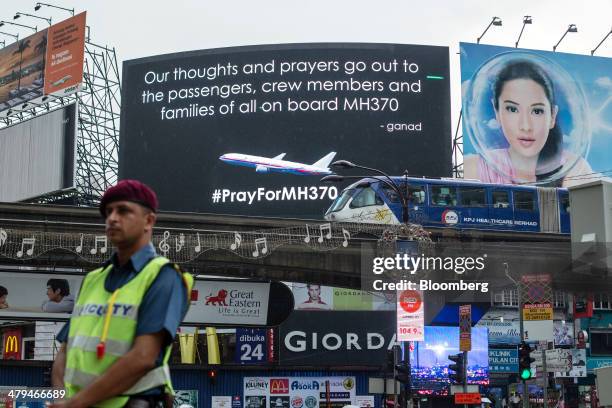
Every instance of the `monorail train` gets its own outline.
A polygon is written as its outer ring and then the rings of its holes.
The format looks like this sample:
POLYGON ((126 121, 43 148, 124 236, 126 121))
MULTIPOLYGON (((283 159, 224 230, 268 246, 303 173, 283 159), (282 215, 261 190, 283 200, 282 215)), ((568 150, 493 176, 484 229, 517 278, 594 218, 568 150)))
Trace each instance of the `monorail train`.
MULTIPOLYGON (((568 190, 563 188, 489 184, 476 181, 453 179, 431 179, 403 177, 392 177, 395 183, 408 199, 409 222, 420 224, 427 227, 444 227, 538 232, 570 234, 569 201, 568 190)), ((402 221, 402 207, 400 197, 390 186, 382 181, 387 179, 381 177, 362 179, 343 190, 325 214, 325 219, 332 221, 396 224, 402 221)))

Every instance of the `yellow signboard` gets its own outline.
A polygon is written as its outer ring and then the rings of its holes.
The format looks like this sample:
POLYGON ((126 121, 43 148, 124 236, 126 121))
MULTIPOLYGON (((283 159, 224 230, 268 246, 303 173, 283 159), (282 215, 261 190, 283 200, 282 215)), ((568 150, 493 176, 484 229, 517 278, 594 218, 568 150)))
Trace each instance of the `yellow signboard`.
POLYGON ((532 304, 524 305, 523 312, 523 319, 526 321, 534 321, 549 320, 553 320, 553 309, 551 304, 546 303, 544 304, 532 304))

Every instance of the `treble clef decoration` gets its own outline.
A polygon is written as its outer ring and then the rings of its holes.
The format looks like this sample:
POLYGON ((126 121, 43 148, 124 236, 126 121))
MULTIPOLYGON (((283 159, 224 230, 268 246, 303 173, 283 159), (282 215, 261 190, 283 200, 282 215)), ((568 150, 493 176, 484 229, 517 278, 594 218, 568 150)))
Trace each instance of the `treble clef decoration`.
POLYGON ((165 257, 169 251, 170 247, 170 246, 167 242, 170 237, 170 232, 168 231, 164 231, 163 238, 160 242, 159 247, 160 251, 162 252, 165 257))

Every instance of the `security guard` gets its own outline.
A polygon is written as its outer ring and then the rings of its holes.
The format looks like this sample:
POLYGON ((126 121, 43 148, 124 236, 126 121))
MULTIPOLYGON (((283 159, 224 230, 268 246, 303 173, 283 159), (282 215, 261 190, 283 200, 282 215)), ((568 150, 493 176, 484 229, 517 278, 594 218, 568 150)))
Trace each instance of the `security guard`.
POLYGON ((172 342, 178 327, 188 308, 193 279, 190 274, 183 273, 165 258, 157 255, 151 240, 158 204, 155 191, 137 180, 122 180, 104 193, 100 203, 100 211, 106 222, 106 235, 117 249, 108 262, 85 277, 70 321, 57 336, 62 345, 53 365, 52 380, 54 386, 66 388, 68 399, 52 404, 53 407, 153 407, 171 403, 172 388, 168 366, 172 342))

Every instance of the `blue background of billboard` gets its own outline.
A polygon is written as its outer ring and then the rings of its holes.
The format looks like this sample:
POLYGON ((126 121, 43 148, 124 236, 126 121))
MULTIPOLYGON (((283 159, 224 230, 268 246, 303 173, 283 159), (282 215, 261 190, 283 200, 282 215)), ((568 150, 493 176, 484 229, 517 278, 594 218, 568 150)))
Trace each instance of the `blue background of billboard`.
MULTIPOLYGON (((528 52, 539 55, 551 60, 566 70, 569 75, 580 85, 585 95, 589 108, 589 112, 592 116, 591 121, 592 132, 590 148, 586 158, 595 173, 612 170, 612 160, 609 153, 612 140, 612 59, 601 57, 537 50, 529 50, 495 46, 466 43, 460 43, 461 59, 461 73, 462 89, 484 63, 497 55, 509 52, 528 52), (596 116, 595 112, 603 107, 602 111, 596 116)), ((464 155, 477 153, 469 137, 464 137, 464 155)), ((465 126, 467 121, 463 121, 463 134, 468 135, 465 126)))

